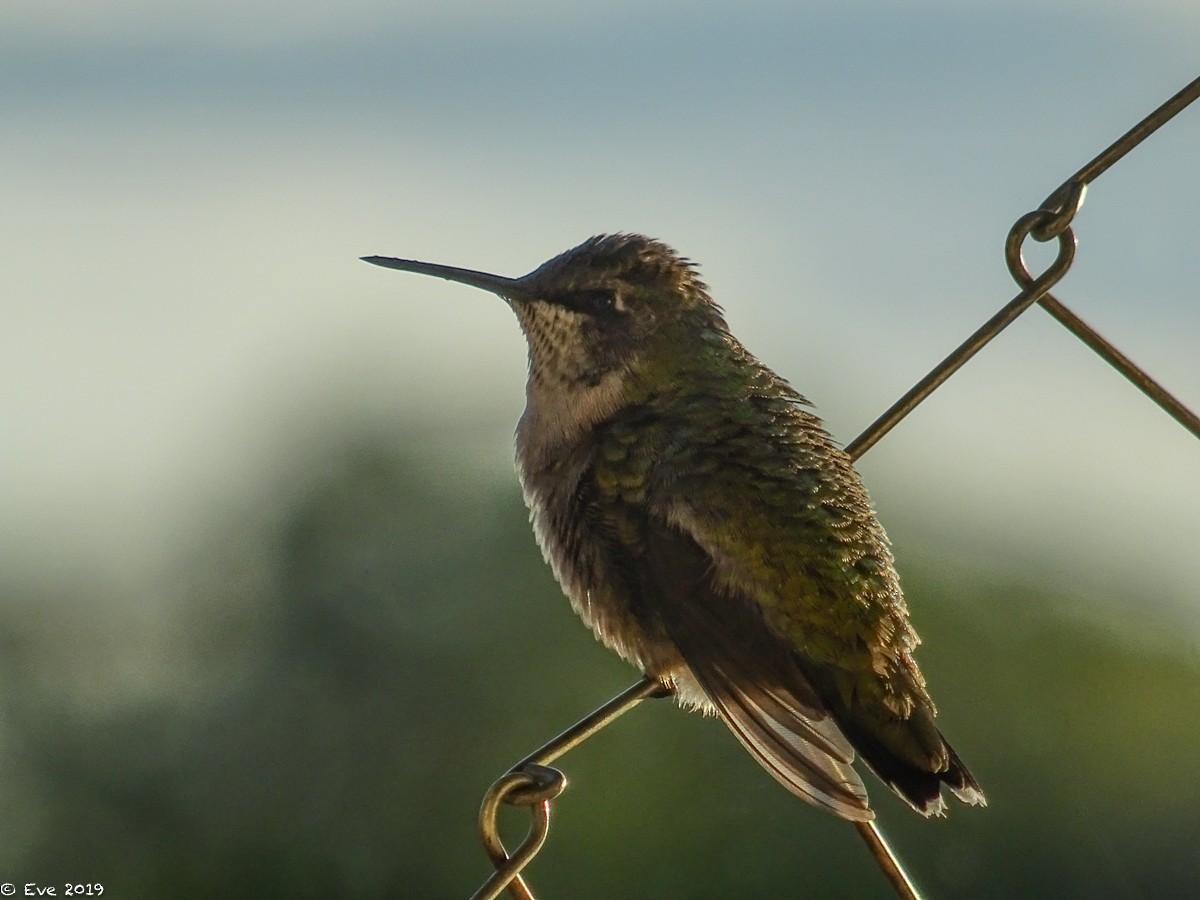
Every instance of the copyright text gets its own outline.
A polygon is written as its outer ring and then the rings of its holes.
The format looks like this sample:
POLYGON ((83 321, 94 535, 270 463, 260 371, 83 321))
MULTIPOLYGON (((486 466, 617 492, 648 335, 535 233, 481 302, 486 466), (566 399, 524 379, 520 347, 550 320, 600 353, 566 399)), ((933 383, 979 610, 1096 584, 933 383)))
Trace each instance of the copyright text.
POLYGON ((33 882, 18 884, 3 881, 0 885, 0 897, 11 897, 15 896, 30 897, 98 897, 104 894, 104 885, 97 883, 79 883, 45 884, 33 882))

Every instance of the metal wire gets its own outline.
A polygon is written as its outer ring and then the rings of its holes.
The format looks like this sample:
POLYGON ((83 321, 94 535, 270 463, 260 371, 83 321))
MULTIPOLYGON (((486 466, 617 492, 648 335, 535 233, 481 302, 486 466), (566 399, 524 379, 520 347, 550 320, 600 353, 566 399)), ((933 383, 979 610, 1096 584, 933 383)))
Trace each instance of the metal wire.
POLYGON ((901 864, 899 859, 884 838, 883 834, 874 821, 852 823, 864 841, 880 869, 888 880, 897 896, 902 900, 920 900, 920 895, 914 883, 901 864))
POLYGON ((856 460, 1032 304, 1036 301, 1199 439, 1200 419, 1155 381, 1047 292, 1066 272, 1074 257, 1074 239, 1070 224, 1083 201, 1087 185, 1200 96, 1200 79, 1196 78, 1132 128, 1052 192, 1037 209, 1020 218, 1009 232, 1005 249, 1009 270, 1023 291, 983 325, 844 449, 856 460), (1020 246, 1028 235, 1039 241, 1059 240, 1059 255, 1043 275, 1032 279, 1021 257, 1020 246), (1070 238, 1071 250, 1065 255, 1064 238, 1070 238))
MULTIPOLYGON (((1059 252, 1051 266, 979 328, 844 449, 853 461, 858 459, 980 350, 1040 298, 1065 275, 1073 260, 1075 252, 1074 234, 1068 225, 1058 236, 1059 252)), ((1008 253, 1015 247, 1019 259, 1021 241, 1044 216, 1040 210, 1023 215, 1010 231, 1006 246, 1008 253)))
POLYGON ((1057 320, 1094 351, 1108 362, 1195 437, 1200 438, 1200 417, 1185 406, 1152 378, 1053 296, 1046 293, 1038 303, 1057 320))
MULTIPOLYGON (((1049 290, 1063 278, 1075 258, 1076 240, 1071 225, 1084 199, 1087 186, 1135 147, 1200 96, 1200 81, 1198 77, 1151 113, 1052 192, 1038 208, 1020 217, 1010 230, 1005 243, 1006 264, 1022 290, 916 384, 844 449, 856 461, 980 350, 1034 304, 1040 305, 1064 326, 1199 439, 1200 418, 1052 295, 1049 290), (1058 254, 1048 268, 1035 278, 1027 269, 1021 251, 1026 238, 1042 241, 1058 240, 1058 254)), ((513 900, 534 900, 534 896, 520 873, 543 846, 548 832, 551 802, 566 788, 566 777, 548 764, 586 740, 647 698, 671 695, 673 687, 648 675, 522 760, 491 786, 481 805, 479 823, 481 838, 496 871, 473 896, 473 900, 494 900, 507 889, 513 900), (533 819, 527 836, 515 852, 509 855, 499 837, 497 820, 501 805, 530 806, 533 819)), ((874 822, 853 823, 898 897, 904 900, 919 900, 919 893, 874 822)))

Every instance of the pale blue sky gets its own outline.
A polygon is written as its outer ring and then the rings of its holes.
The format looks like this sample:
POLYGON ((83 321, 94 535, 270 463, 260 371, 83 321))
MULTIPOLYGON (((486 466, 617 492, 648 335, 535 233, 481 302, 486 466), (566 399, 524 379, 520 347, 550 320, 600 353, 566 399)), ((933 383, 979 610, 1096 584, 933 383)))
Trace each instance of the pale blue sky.
MULTIPOLYGON (((523 401, 524 345, 505 307, 469 290, 364 266, 359 255, 404 255, 518 275, 595 232, 636 229, 662 238, 696 260, 742 341, 813 400, 837 436, 847 441, 1016 291, 1001 256, 1008 226, 1119 134, 1199 73, 1200 4, 1128 3, 880 3, 338 4, 100 2, 8 2, 0 12, 1 410, 8 427, 0 448, 0 536, 23 577, 104 579, 153 592, 162 571, 209 518, 286 478, 293 449, 343 423, 438 414, 438 429, 505 478, 510 433, 523 401)), ((1035 309, 866 457, 861 467, 886 521, 905 520, 908 537, 951 537, 971 556, 1045 567, 1088 590, 1137 583, 1163 606, 1143 613, 1153 624, 1194 603, 1200 568, 1200 445, 1035 309)), ((1096 183, 1078 220, 1079 259, 1056 294, 1193 405, 1200 406, 1200 178, 1200 107, 1191 109, 1096 183)))

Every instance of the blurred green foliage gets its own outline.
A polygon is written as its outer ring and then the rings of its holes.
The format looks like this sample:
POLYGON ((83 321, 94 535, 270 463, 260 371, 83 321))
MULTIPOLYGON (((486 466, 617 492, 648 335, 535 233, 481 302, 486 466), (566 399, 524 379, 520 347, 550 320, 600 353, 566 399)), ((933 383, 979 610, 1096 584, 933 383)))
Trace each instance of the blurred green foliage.
MULTIPOLYGON (((576 620, 537 553, 514 482, 498 485, 422 450, 383 440, 349 446, 295 484, 289 501, 224 521, 172 578, 185 602, 165 627, 164 679, 132 672, 138 693, 102 697, 55 662, 90 650, 65 620, 87 620, 89 597, 24 597, 0 607, 0 813, 0 881, 101 882, 111 897, 465 897, 489 872, 474 827, 483 791, 508 765, 633 681, 637 674, 602 649, 576 620)), ((901 564, 915 621, 926 643, 920 654, 949 735, 989 792, 988 809, 953 808, 948 820, 920 820, 870 780, 882 824, 916 878, 933 897, 1181 897, 1200 885, 1200 753, 1200 672, 1193 640, 1157 640, 1062 614, 1056 588, 942 569, 936 547, 922 547, 920 566, 901 564)), ((560 761, 572 784, 556 805, 549 843, 527 873, 540 897, 887 897, 890 893, 850 827, 791 798, 754 764, 720 725, 655 700, 560 761)), ((518 841, 528 822, 524 812, 505 811, 507 840, 518 841)), ((1146 598, 1121 598, 1132 611, 1146 598)))

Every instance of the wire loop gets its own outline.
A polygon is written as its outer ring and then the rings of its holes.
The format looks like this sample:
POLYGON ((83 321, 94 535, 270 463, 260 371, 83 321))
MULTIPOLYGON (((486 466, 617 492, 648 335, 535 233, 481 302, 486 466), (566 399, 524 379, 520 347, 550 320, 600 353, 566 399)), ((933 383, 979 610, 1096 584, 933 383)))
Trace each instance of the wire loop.
POLYGON ((566 775, 548 764, 586 740, 645 699, 668 697, 674 693, 674 686, 645 675, 642 679, 527 756, 493 784, 486 793, 481 804, 478 823, 481 841, 496 870, 472 896, 472 900, 495 900, 506 888, 513 900, 534 900, 534 895, 520 873, 540 850, 548 834, 551 801, 557 798, 567 786, 566 775), (510 856, 499 837, 498 816, 502 805, 531 806, 533 821, 523 843, 510 856))
POLYGON ((485 849, 495 868, 493 874, 472 896, 472 900, 495 900, 507 887, 515 900, 533 900, 533 896, 519 874, 539 852, 548 834, 550 819, 550 800, 558 795, 566 785, 565 776, 557 770, 542 766, 532 766, 520 771, 511 771, 496 781, 485 795, 480 807, 479 826, 485 849), (498 835, 498 820, 500 806, 505 803, 531 806, 532 822, 525 838, 514 854, 509 855, 498 835), (539 792, 550 795, 537 800, 539 792))
POLYGON ((1015 222, 1006 239, 1005 250, 1006 263, 1013 278, 1023 290, 1023 298, 1028 301, 1024 308, 1040 299, 1064 276, 1074 260, 1076 248, 1076 241, 1073 230, 1066 224, 1061 224, 1062 213, 1055 214, 1039 209, 1026 214, 1015 222), (1036 231, 1040 228, 1057 229, 1055 234, 1059 244, 1058 253, 1054 261, 1040 276, 1035 277, 1028 271, 1021 249, 1026 237, 1037 239, 1036 231))
POLYGON ((567 785, 566 775, 556 768, 531 763, 513 771, 512 775, 524 776, 521 782, 514 784, 503 793, 502 802, 517 806, 530 806, 555 799, 563 792, 567 785))
POLYGON ((1037 212, 1043 213, 1041 219, 1030 229, 1029 234, 1038 242, 1046 242, 1058 236, 1070 225, 1084 202, 1087 188, 1085 183, 1072 180, 1065 183, 1045 200, 1037 212))

